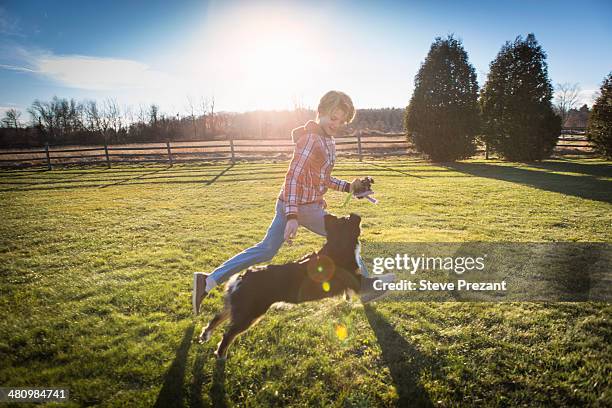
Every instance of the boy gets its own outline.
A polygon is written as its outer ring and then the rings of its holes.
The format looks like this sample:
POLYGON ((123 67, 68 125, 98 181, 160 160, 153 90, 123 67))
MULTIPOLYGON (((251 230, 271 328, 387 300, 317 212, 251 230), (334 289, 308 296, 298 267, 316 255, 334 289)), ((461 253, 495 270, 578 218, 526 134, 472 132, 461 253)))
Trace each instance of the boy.
MULTIPOLYGON (((238 254, 228 260, 208 275, 200 272, 195 272, 192 299, 194 315, 198 315, 202 300, 217 285, 227 280, 234 274, 252 265, 268 261, 277 253, 284 241, 291 242, 296 236, 299 224, 322 236, 326 235, 324 220, 326 204, 323 196, 329 188, 339 191, 350 193, 360 190, 362 180, 356 179, 351 183, 332 177, 331 173, 336 159, 334 138, 344 126, 352 121, 355 115, 355 109, 351 98, 343 92, 329 91, 321 98, 317 111, 316 121, 309 121, 306 125, 293 130, 292 137, 296 144, 293 156, 277 201, 275 216, 262 241, 238 254)), ((369 290, 362 298, 363 303, 381 295, 382 291, 369 290)), ((367 275, 367 268, 359 255, 358 260, 362 274, 367 275)), ((382 281, 392 281, 394 276, 390 274, 381 276, 382 281)))

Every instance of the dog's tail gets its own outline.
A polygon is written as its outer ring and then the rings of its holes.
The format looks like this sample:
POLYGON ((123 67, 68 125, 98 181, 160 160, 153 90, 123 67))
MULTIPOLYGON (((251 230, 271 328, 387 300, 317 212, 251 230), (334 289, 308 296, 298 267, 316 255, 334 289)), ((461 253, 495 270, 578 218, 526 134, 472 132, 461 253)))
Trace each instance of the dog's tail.
POLYGON ((241 274, 236 274, 231 277, 226 284, 224 296, 225 309, 231 309, 231 298, 233 294, 237 291, 241 283, 242 279, 241 274))

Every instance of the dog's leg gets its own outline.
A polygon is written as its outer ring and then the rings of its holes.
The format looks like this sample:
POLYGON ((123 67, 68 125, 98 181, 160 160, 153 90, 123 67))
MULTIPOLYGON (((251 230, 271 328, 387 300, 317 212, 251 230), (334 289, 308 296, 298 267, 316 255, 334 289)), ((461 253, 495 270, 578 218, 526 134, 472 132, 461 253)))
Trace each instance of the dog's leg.
POLYGON ((265 304, 255 309, 250 309, 238 308, 232 310, 232 321, 218 346, 215 355, 218 359, 225 359, 227 355, 227 351, 229 347, 238 335, 245 331, 261 319, 272 304, 265 304))
POLYGON ((239 334, 247 330, 256 319, 246 319, 238 322, 233 321, 228 328, 219 344, 217 349, 214 354, 219 359, 226 359, 227 355, 227 350, 231 344, 239 334))
POLYGON ((226 306, 222 311, 216 314, 206 327, 202 331, 199 337, 199 342, 203 343, 209 340, 213 331, 222 323, 229 318, 230 314, 230 308, 226 306))

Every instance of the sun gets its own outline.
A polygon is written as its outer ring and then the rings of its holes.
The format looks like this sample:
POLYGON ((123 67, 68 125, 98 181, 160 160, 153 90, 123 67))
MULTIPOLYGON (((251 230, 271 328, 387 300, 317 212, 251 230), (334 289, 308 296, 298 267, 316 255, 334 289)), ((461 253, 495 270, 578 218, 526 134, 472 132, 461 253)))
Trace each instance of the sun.
POLYGON ((320 34, 304 23, 302 18, 286 13, 280 13, 276 10, 255 10, 247 9, 218 19, 209 29, 206 37, 211 39, 207 48, 199 53, 198 72, 202 78, 214 78, 216 83, 222 84, 225 89, 229 89, 249 104, 261 108, 289 108, 296 95, 304 94, 304 89, 312 88, 312 80, 321 74, 321 69, 326 63, 325 50, 320 34))

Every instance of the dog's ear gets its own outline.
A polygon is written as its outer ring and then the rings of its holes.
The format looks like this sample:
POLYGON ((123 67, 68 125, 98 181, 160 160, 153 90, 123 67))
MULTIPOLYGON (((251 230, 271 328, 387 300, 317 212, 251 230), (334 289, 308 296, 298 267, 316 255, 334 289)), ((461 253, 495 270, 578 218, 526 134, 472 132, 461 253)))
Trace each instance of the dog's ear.
POLYGON ((349 221, 354 223, 359 226, 361 221, 361 217, 357 214, 353 213, 351 213, 349 217, 349 221))
POLYGON ((335 225, 337 224, 338 218, 335 216, 330 214, 326 214, 324 217, 324 222, 326 231, 330 231, 334 229, 335 225))

